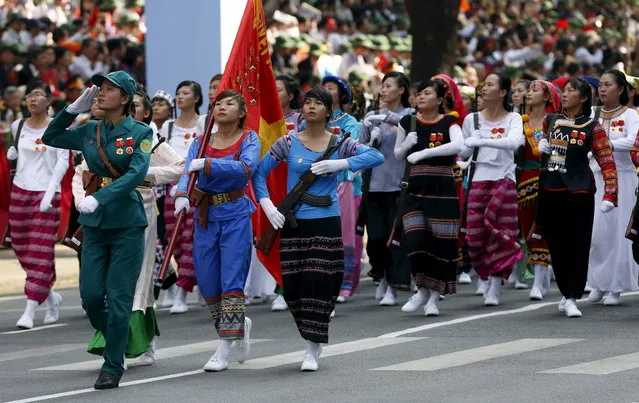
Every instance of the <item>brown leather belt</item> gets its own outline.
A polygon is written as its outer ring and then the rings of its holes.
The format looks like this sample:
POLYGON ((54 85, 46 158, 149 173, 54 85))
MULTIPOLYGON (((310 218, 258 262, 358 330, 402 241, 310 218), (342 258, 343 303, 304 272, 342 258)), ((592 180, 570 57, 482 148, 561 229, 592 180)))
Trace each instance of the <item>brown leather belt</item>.
MULTIPOLYGON (((106 177, 101 177, 101 180, 100 187, 104 187, 113 183, 115 179, 106 177)), ((152 183, 148 181, 144 181, 138 185, 136 186, 139 187, 146 187, 150 188, 152 185, 152 183)))
POLYGON ((238 189, 232 191, 223 193, 215 194, 207 194, 208 204, 215 205, 220 205, 225 204, 230 202, 234 202, 243 197, 245 193, 244 189, 238 189))

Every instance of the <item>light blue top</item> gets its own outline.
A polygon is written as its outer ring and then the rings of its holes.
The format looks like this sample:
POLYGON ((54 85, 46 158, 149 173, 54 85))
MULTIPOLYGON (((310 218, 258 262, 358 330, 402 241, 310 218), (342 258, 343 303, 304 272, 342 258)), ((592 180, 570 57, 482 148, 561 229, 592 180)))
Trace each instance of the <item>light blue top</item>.
MULTIPOLYGON (((269 152, 263 157, 253 177, 254 189, 258 200, 265 197, 270 197, 266 185, 266 178, 270 171, 276 167, 281 161, 286 161, 288 165, 287 186, 288 193, 299 182, 299 178, 309 169, 311 165, 323 152, 314 152, 305 147, 296 134, 281 137, 274 143, 269 152)), ((308 193, 318 196, 330 196, 333 204, 327 207, 317 207, 300 202, 293 213, 295 217, 301 219, 312 219, 339 216, 339 205, 337 195, 337 175, 322 175, 308 188, 308 193)), ((342 145, 339 150, 330 157, 331 160, 346 159, 352 171, 370 168, 380 165, 384 162, 384 157, 375 149, 365 146, 354 140, 348 138, 342 145)))

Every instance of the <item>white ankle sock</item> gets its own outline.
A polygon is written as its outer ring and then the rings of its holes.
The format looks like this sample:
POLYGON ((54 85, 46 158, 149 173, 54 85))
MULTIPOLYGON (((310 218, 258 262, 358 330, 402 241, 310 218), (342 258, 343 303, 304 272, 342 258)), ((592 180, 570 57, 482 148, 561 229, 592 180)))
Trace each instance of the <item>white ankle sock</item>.
POLYGON ((37 308, 39 305, 39 303, 37 301, 28 299, 27 302, 25 312, 26 313, 33 317, 37 308))
POLYGON ((428 300, 427 304, 431 305, 437 305, 438 302, 440 297, 440 292, 436 290, 430 290, 430 297, 428 300))
POLYGON ((425 300, 428 300, 430 295, 430 290, 427 288, 423 287, 418 289, 418 293, 419 293, 421 298, 425 300))
POLYGON ((219 345, 215 353, 216 356, 224 360, 224 361, 228 360, 229 353, 231 344, 232 344, 232 341, 228 340, 221 340, 219 345))
POLYGON ((320 345, 320 344, 308 340, 306 341, 307 345, 306 354, 310 354, 316 358, 317 358, 317 353, 319 349, 320 345))

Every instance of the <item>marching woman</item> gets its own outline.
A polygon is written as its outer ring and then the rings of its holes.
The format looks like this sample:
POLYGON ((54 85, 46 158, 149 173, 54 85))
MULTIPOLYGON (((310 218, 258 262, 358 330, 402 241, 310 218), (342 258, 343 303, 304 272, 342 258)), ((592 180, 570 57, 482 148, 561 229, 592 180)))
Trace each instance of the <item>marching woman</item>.
POLYGON ((396 249, 387 248, 386 244, 392 230, 394 218, 397 214, 398 200, 400 193, 400 183, 404 174, 405 162, 397 160, 394 155, 397 127, 402 117, 414 112, 408 103, 410 84, 409 80, 403 73, 391 72, 384 76, 380 93, 380 101, 384 103, 385 109, 369 112, 364 119, 360 139, 361 143, 379 144, 377 148, 385 158, 384 163, 372 170, 369 191, 364 202, 367 217, 366 228, 368 237, 366 250, 371 266, 369 273, 373 280, 379 282, 376 292, 376 298, 381 305, 392 306, 397 304, 397 290, 410 291, 411 280, 408 258, 404 248, 396 249), (373 130, 377 126, 380 130, 373 130))
MULTIPOLYGON (((160 129, 160 133, 179 156, 186 158, 191 144, 195 138, 199 115, 199 110, 203 103, 203 97, 200 85, 193 81, 183 81, 176 88, 176 106, 181 111, 177 119, 166 121, 160 129)), ((194 218, 193 213, 189 213, 181 230, 173 253, 178 266, 178 278, 176 284, 167 291, 174 297, 173 303, 169 312, 173 314, 180 314, 189 311, 186 302, 187 293, 192 291, 197 282, 192 259, 193 237, 194 218)), ((175 228, 175 214, 174 197, 177 190, 176 185, 169 185, 169 194, 165 196, 165 220, 167 240, 170 239, 175 228)))
POLYGON ((418 290, 402 308, 402 312, 413 312, 425 303, 425 316, 439 316, 437 304, 440 296, 456 292, 456 278, 459 255, 458 250, 459 220, 460 216, 459 197, 453 170, 455 163, 455 155, 463 149, 464 139, 456 117, 452 115, 445 115, 444 105, 447 89, 444 81, 436 79, 424 82, 418 89, 417 104, 417 116, 410 115, 403 117, 398 128, 395 149, 395 157, 399 160, 406 159, 410 167, 406 200, 401 213, 404 231, 404 243, 408 253, 412 274, 418 290))
POLYGON ((301 367, 301 371, 316 371, 318 367, 317 359, 321 352, 321 343, 327 343, 329 322, 342 282, 344 267, 344 252, 341 238, 340 215, 337 192, 337 178, 333 173, 347 169, 354 171, 380 165, 384 157, 377 151, 350 139, 344 141, 338 151, 327 160, 315 162, 317 158, 338 141, 337 137, 326 130, 326 126, 331 117, 333 98, 327 90, 316 87, 306 92, 303 105, 303 114, 306 121, 306 129, 296 134, 285 136, 277 140, 262 160, 253 179, 257 198, 274 228, 281 229, 280 250, 284 295, 302 338, 307 342, 306 354, 301 367), (285 223, 285 218, 271 202, 266 184, 266 175, 284 160, 288 165, 287 187, 289 191, 295 186, 301 175, 310 169, 312 173, 318 176, 306 193, 310 196, 306 200, 318 200, 322 202, 310 204, 303 201, 296 206, 294 213, 297 224, 296 229, 285 223))
MULTIPOLYGON (((174 111, 174 99, 170 94, 162 90, 158 90, 151 99, 153 120, 151 122, 155 127, 154 131, 159 131, 159 129, 163 127, 164 123, 173 117, 174 111)), ((150 125, 150 127, 154 127, 150 125)))
POLYGON ((588 283, 592 288, 588 301, 597 302, 603 299, 603 305, 620 305, 620 292, 638 289, 639 265, 634 261, 632 253, 632 244, 625 236, 626 227, 636 201, 635 192, 639 183, 630 154, 635 139, 639 131, 639 116, 636 111, 625 106, 629 101, 628 90, 629 86, 623 73, 617 70, 607 70, 601 77, 598 91, 603 106, 594 110, 591 116, 600 123, 607 134, 613 150, 619 183, 618 194, 618 208, 605 216, 599 209, 604 193, 605 177, 594 159, 590 158, 590 168, 594 174, 597 191, 595 199, 595 212, 592 232, 593 236, 590 253, 588 283))
POLYGON ((473 154, 473 149, 478 148, 476 160, 470 162, 476 164, 476 168, 469 192, 467 212, 467 228, 466 238, 473 267, 481 280, 489 280, 488 289, 484 297, 484 305, 489 306, 499 305, 499 295, 503 280, 509 277, 514 266, 523 256, 520 246, 517 241, 519 231, 517 219, 517 198, 515 172, 514 153, 524 142, 522 119, 518 113, 508 112, 510 108, 509 92, 511 85, 510 79, 504 75, 492 73, 486 79, 481 94, 485 108, 480 112, 466 116, 463 125, 465 147, 461 154, 462 158, 466 159, 473 154))
MULTIPOLYGON (((545 137, 540 140, 538 147, 544 162, 540 177, 539 212, 536 220, 540 225, 540 234, 547 242, 558 287, 563 296, 558 308, 569 317, 582 317, 575 301, 582 297, 586 283, 595 209, 595 201, 599 191, 589 164, 588 154, 591 152, 605 179, 602 185, 602 200, 597 210, 607 214, 616 206, 618 185, 614 153, 605 131, 597 121, 587 116, 591 110, 591 92, 589 84, 581 78, 571 78, 565 86, 562 96, 562 106, 566 116, 549 115, 544 122, 545 137)), ((625 227, 614 230, 623 231, 625 227)), ((613 215, 612 221, 617 221, 613 215)))
POLYGON ((41 81, 35 81, 28 86, 26 93, 27 107, 31 117, 14 121, 11 126, 14 144, 7 152, 7 160, 17 160, 17 168, 10 196, 9 218, 11 246, 26 275, 25 294, 28 298, 25 311, 16 324, 18 328, 31 329, 34 325, 35 309, 46 300, 48 307, 44 320, 44 325, 58 322, 61 296, 52 289, 56 279, 54 247, 60 216, 60 184, 69 166, 69 152, 63 149, 55 148, 43 144, 42 137, 51 120, 47 115, 47 111, 52 101, 52 93, 49 85, 41 81))
MULTIPOLYGON (((260 145, 257 133, 243 128, 248 113, 244 98, 235 91, 227 90, 218 94, 212 111, 219 129, 207 146, 203 158, 197 158, 201 140, 197 139, 191 143, 185 165, 189 172, 198 172, 197 188, 194 197, 198 217, 194 235, 193 260, 200 291, 208 307, 220 340, 217 350, 204 367, 205 371, 216 372, 228 369, 229 348, 235 347, 237 360, 241 363, 247 359, 250 349, 250 339, 251 320, 245 316, 245 302, 244 289, 250 265, 252 241, 251 215, 257 208, 245 194, 248 183, 259 162, 260 145)), ((189 175, 184 173, 179 182, 175 200, 175 216, 183 210, 188 214, 190 207, 187 191, 189 175)))
MULTIPOLYGON (((155 301, 153 293, 153 273, 156 255, 157 235, 157 209, 156 198, 152 185, 162 185, 176 182, 180 178, 184 168, 184 160, 166 143, 158 144, 158 137, 153 135, 153 147, 150 159, 150 166, 144 183, 135 189, 141 194, 143 200, 148 224, 145 234, 144 256, 140 273, 137 281, 133 305, 133 311, 129 326, 129 334, 125 354, 126 358, 135 358, 140 357, 140 365, 152 365, 155 361, 156 339, 160 335, 155 312, 153 306, 155 301)), ((148 124, 152 123, 152 108, 151 101, 140 87, 134 94, 135 120, 148 124)), ((105 339, 103 334, 96 330, 87 350, 91 354, 102 355, 105 347, 105 339)), ((82 171, 89 169, 83 161, 81 170, 76 169, 76 174, 74 178, 74 194, 84 196, 84 192, 81 188, 82 184, 82 171)), ((94 117, 103 118, 105 114, 99 108, 94 110, 94 117)), ((80 204, 84 197, 76 197, 76 204, 80 204)))
POLYGON ((537 206, 539 190, 540 154, 537 146, 543 135, 543 123, 547 114, 558 113, 560 106, 559 94, 557 88, 550 82, 538 80, 531 83, 526 96, 526 107, 528 113, 522 115, 525 139, 523 157, 520 163, 520 175, 517 187, 518 217, 520 226, 528 251, 527 263, 534 266, 534 282, 530 294, 530 300, 541 300, 549 292, 550 284, 550 276, 547 271, 550 261, 550 254, 545 240, 534 237, 529 237, 538 210, 537 206))
POLYGON ((94 86, 86 90, 75 102, 59 113, 49 126, 42 139, 47 145, 82 151, 94 180, 101 185, 95 193, 86 197, 78 206, 84 234, 80 275, 80 291, 83 305, 93 327, 105 334, 106 340, 103 356, 105 361, 94 387, 98 389, 116 388, 124 371, 124 358, 136 284, 141 270, 144 254, 144 233, 148 224, 142 198, 136 187, 142 184, 148 171, 153 135, 152 131, 146 124, 134 121, 130 115, 137 82, 124 71, 116 71, 106 75, 95 75, 92 79, 94 86), (66 130, 78 113, 89 111, 96 96, 99 108, 105 113, 104 121, 91 121, 78 128, 66 130))
POLYGON ((521 79, 515 84, 514 89, 512 93, 512 102, 514 110, 515 111, 521 114, 525 113, 526 105, 526 98, 528 93, 530 89, 531 82, 525 79, 521 79))

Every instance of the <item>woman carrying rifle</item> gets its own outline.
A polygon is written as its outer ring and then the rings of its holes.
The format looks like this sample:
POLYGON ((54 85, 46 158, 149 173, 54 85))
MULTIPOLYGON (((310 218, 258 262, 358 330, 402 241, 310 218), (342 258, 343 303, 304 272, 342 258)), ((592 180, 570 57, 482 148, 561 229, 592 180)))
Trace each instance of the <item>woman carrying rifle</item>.
POLYGON ((26 309, 16 324, 18 328, 29 329, 34 326, 35 309, 46 300, 49 305, 44 320, 44 324, 54 323, 58 320, 61 297, 52 288, 56 278, 54 249, 55 237, 60 218, 60 184, 69 166, 69 154, 66 150, 49 147, 43 144, 42 137, 51 120, 47 115, 47 110, 52 101, 52 94, 49 86, 40 80, 29 85, 26 94, 27 106, 30 114, 30 118, 13 121, 11 128, 17 148, 13 146, 8 149, 7 156, 9 160, 17 160, 17 168, 10 197, 9 217, 11 246, 26 274, 25 292, 27 299, 26 309))
POLYGON ((413 312, 425 303, 425 316, 439 316, 437 304, 440 296, 456 292, 456 275, 459 256, 457 243, 459 231, 459 198, 453 168, 455 164, 455 155, 462 150, 464 141, 462 132, 455 116, 445 114, 444 105, 447 89, 446 81, 435 79, 424 82, 418 89, 417 116, 404 116, 400 122, 394 153, 398 160, 406 159, 410 167, 406 200, 401 213, 404 231, 404 246, 407 250, 414 279, 418 290, 402 308, 402 312, 413 312))
MULTIPOLYGON (((227 369, 230 348, 235 346, 237 362, 245 362, 250 350, 250 340, 251 320, 245 316, 245 301, 244 290, 250 264, 252 241, 251 215, 257 208, 245 194, 246 187, 259 161, 260 145, 257 133, 243 128, 248 111, 243 97, 235 91, 227 90, 217 95, 212 112, 219 129, 206 146, 203 157, 197 158, 202 138, 196 138, 190 146, 185 163, 189 173, 198 172, 197 187, 194 191, 193 198, 197 208, 193 247, 193 259, 198 285, 208 307, 220 340, 217 350, 204 367, 206 372, 219 372, 227 369)), ((175 198, 175 216, 184 211, 188 215, 190 208, 187 190, 190 175, 184 174, 179 181, 175 198)), ((202 127, 197 132, 205 132, 202 127)))
POLYGON ((352 139, 340 140, 325 129, 331 115, 333 102, 331 94, 323 88, 313 88, 304 95, 303 114, 306 121, 306 129, 299 133, 285 136, 277 140, 262 160, 254 177, 254 183, 256 195, 274 229, 281 229, 280 252, 284 293, 284 297, 294 318, 300 334, 307 342, 306 354, 301 367, 301 371, 316 371, 318 367, 317 360, 321 351, 321 343, 328 343, 328 328, 331 314, 341 287, 344 269, 344 252, 341 235, 340 214, 337 192, 337 178, 334 173, 343 170, 357 171, 379 165, 383 162, 383 156, 375 150, 362 145, 352 139), (295 228, 285 222, 285 218, 271 202, 266 184, 266 175, 284 160, 288 165, 287 187, 289 192, 297 185, 299 178, 309 170, 317 177, 292 212, 297 223, 295 228), (316 161, 329 149, 333 149, 341 140, 341 145, 326 160, 316 161))

